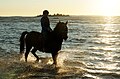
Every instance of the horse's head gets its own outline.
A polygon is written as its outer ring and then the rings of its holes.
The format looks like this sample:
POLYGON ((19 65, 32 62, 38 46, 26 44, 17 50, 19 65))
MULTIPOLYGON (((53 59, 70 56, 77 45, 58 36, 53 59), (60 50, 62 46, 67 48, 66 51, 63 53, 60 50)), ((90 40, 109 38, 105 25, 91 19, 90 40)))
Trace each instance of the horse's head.
POLYGON ((54 27, 54 31, 57 35, 59 37, 65 40, 67 40, 68 36, 67 34, 68 32, 67 23, 69 22, 63 23, 65 22, 58 22, 55 28, 54 27))

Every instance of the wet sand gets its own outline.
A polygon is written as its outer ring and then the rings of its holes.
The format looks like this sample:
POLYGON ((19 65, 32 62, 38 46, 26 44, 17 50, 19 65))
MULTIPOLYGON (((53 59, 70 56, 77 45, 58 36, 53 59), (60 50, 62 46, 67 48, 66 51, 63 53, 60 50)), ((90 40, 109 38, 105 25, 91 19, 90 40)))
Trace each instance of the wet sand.
MULTIPOLYGON (((53 64, 52 66, 52 59, 50 57, 44 58, 41 57, 40 60, 41 61, 37 63, 33 62, 35 61, 34 57, 29 57, 28 59, 28 63, 24 62, 24 57, 20 57, 20 55, 18 54, 9 54, 5 56, 2 56, 0 59, 0 79, 64 79, 68 78, 72 79, 79 78, 83 78, 83 75, 85 71, 83 71, 83 70, 76 67, 71 66, 76 63, 73 63, 69 61, 69 62, 64 60, 61 62, 57 62, 59 63, 57 67, 56 68, 53 64)), ((81 64, 80 64, 78 65, 83 65, 81 64)), ((85 79, 87 79, 86 77, 85 79)))

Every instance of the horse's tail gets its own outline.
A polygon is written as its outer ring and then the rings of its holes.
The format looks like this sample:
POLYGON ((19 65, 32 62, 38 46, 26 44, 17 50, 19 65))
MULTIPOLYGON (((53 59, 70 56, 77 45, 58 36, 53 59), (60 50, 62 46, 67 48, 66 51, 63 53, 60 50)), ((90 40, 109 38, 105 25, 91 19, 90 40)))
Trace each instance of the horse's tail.
POLYGON ((29 33, 26 31, 24 31, 21 35, 19 42, 20 40, 20 54, 23 54, 24 52, 25 40, 25 35, 29 33))

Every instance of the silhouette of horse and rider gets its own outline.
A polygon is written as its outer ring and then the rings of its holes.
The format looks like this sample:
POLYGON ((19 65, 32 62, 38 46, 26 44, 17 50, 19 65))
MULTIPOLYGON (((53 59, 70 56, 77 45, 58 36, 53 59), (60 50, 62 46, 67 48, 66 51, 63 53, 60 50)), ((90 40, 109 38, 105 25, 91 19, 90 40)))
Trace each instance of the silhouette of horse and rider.
POLYGON ((57 23, 55 29, 54 27, 53 32, 51 28, 50 29, 50 24, 48 16, 49 12, 46 10, 44 10, 43 13, 43 15, 41 19, 42 32, 41 33, 39 32, 33 31, 29 32, 25 31, 21 34, 20 41, 20 54, 23 54, 24 53, 24 49, 26 45, 25 57, 25 61, 27 62, 27 58, 30 51, 32 49, 31 53, 36 57, 36 61, 39 61, 39 57, 37 56, 35 52, 38 50, 43 52, 50 53, 52 54, 53 64, 57 65, 57 61, 58 51, 62 49, 61 48, 63 40, 67 40, 68 36, 67 34, 68 32, 67 23, 69 22, 63 23, 65 22, 59 22, 57 23), (33 50, 32 48, 33 46, 33 50))

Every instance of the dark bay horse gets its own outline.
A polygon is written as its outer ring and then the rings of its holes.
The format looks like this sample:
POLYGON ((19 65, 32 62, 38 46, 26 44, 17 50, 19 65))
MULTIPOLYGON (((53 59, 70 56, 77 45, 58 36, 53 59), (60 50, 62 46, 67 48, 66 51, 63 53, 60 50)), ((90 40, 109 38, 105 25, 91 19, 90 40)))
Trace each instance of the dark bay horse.
POLYGON ((57 65, 57 61, 58 51, 62 49, 61 48, 63 40, 66 40, 68 37, 67 32, 68 34, 67 21, 66 23, 62 22, 58 22, 56 26, 52 32, 48 35, 48 39, 49 40, 45 41, 44 40, 42 33, 37 32, 33 31, 29 32, 25 31, 23 32, 20 38, 20 54, 23 54, 24 52, 24 48, 26 45, 25 60, 27 63, 27 58, 30 51, 32 49, 32 51, 31 51, 34 56, 36 57, 36 61, 39 61, 39 57, 37 56, 35 52, 38 50, 43 52, 50 53, 52 54, 53 62, 53 64, 57 65), (43 45, 44 43, 45 42, 48 44, 43 45), (33 49, 31 48, 33 47, 33 49))

